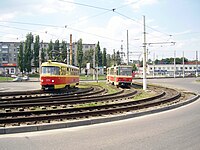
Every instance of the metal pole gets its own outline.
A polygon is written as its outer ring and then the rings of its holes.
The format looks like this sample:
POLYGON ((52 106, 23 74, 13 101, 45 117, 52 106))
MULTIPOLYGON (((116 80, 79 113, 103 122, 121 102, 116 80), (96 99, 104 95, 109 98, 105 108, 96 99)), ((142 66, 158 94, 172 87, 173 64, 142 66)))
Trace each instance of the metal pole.
POLYGON ((129 49, 128 36, 128 29, 127 31, 127 65, 129 65, 129 49))
POLYGON ((174 79, 176 76, 176 51, 174 51, 174 79))
POLYGON ((95 50, 94 48, 93 57, 93 80, 95 80, 95 50))
POLYGON ((155 76, 155 54, 154 52, 153 59, 153 79, 155 76))
POLYGON ((196 51, 196 77, 198 77, 198 51, 196 51))
POLYGON ((70 34, 70 65, 72 65, 72 34, 70 34))
POLYGON ((183 63, 183 79, 185 76, 185 68, 184 55, 184 50, 183 53, 183 61, 182 59, 183 63))
POLYGON ((147 88, 146 73, 146 38, 145 23, 145 16, 143 16, 144 26, 144 41, 143 45, 144 49, 143 58, 143 90, 146 90, 147 88))

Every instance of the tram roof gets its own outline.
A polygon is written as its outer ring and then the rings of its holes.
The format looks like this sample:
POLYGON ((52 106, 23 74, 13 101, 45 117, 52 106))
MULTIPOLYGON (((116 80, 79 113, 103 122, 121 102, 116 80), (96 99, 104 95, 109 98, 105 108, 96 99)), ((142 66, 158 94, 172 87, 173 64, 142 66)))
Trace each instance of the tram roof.
POLYGON ((53 62, 49 60, 50 61, 44 62, 43 62, 41 66, 53 66, 62 67, 66 67, 74 69, 78 69, 79 71, 79 68, 75 66, 70 65, 58 62, 53 62))

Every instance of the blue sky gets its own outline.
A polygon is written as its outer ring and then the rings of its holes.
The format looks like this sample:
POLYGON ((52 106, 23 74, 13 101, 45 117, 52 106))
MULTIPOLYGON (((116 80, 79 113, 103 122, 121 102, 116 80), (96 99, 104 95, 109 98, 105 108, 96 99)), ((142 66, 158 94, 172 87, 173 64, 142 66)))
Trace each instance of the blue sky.
POLYGON ((83 43, 95 43, 100 42, 101 49, 106 48, 108 53, 112 53, 113 49, 122 51, 120 48, 123 44, 123 52, 126 53, 127 45, 127 29, 129 32, 129 41, 130 59, 136 59, 141 58, 143 38, 143 14, 146 18, 147 43, 165 43, 167 44, 156 44, 148 45, 149 54, 149 58, 153 59, 154 54, 157 59, 168 57, 173 57, 175 50, 177 57, 182 57, 183 50, 186 58, 195 59, 195 51, 198 51, 200 56, 200 4, 200 0, 108 0, 28 0, 0 0, 0 41, 23 41, 27 33, 31 32, 35 35, 40 35, 41 40, 49 42, 51 38, 54 42, 56 39, 69 41, 69 34, 73 34, 73 41, 76 41, 81 38, 83 39, 83 43), (78 5, 77 2, 85 5, 94 6, 93 8, 88 6, 78 5), (176 42, 176 45, 168 44, 165 42, 176 42), (112 9, 116 9, 113 13, 112 9), (42 24, 43 26, 35 24, 42 24))

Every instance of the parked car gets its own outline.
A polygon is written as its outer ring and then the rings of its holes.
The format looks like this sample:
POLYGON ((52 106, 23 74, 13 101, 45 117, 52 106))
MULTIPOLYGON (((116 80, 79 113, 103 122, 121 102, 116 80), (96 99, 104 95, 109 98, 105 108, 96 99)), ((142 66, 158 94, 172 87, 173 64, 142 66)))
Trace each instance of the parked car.
POLYGON ((15 82, 22 82, 22 77, 18 76, 11 81, 15 82))

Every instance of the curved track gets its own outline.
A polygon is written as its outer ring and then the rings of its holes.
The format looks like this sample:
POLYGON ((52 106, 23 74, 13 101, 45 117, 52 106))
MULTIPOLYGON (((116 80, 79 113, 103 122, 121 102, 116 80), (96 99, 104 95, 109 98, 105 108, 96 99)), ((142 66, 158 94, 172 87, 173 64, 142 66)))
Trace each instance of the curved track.
POLYGON ((64 120, 75 120, 83 118, 87 118, 105 115, 110 115, 132 111, 144 110, 145 109, 165 104, 176 101, 181 98, 181 94, 175 90, 167 88, 163 88, 151 87, 149 89, 153 90, 159 94, 152 97, 141 99, 135 101, 131 99, 138 92, 131 87, 131 89, 125 89, 115 93, 111 94, 105 94, 105 89, 97 87, 95 91, 91 92, 91 88, 84 91, 80 94, 71 95, 67 94, 56 95, 43 97, 36 97, 26 98, 28 97, 22 99, 14 97, 13 98, 3 99, 0 103, 0 108, 2 108, 0 114, 0 120, 1 126, 6 126, 14 123, 14 125, 27 124, 34 124, 41 123, 41 121, 48 122, 50 123, 53 120, 63 121, 64 120), (88 91, 88 93, 84 92, 88 91))

